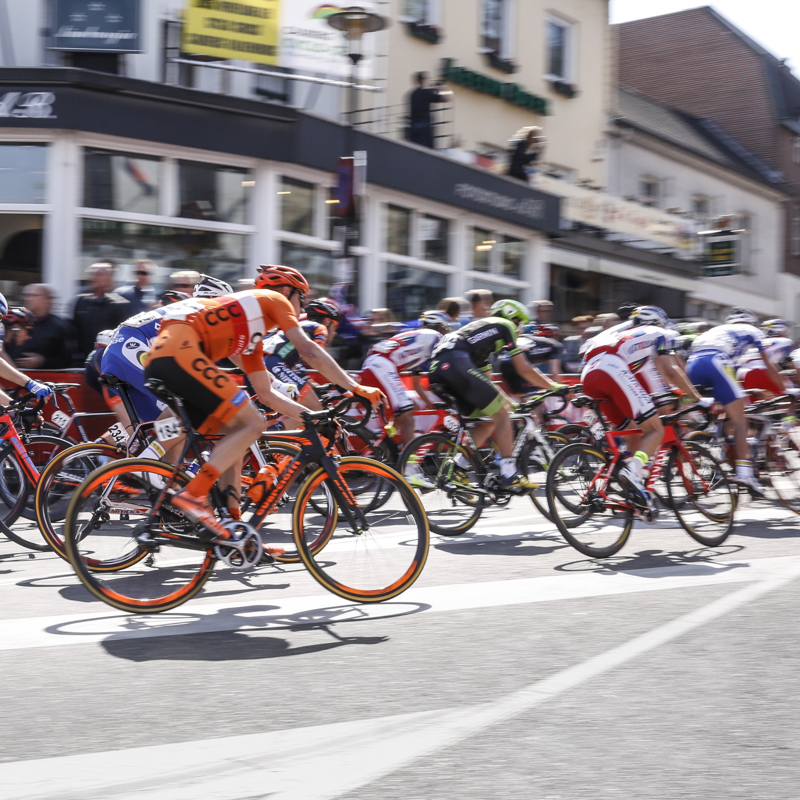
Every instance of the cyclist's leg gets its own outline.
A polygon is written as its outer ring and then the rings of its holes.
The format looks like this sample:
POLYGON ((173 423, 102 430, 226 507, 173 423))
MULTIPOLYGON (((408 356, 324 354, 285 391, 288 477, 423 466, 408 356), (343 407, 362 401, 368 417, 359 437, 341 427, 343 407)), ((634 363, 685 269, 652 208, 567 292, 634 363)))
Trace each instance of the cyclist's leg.
POLYGON ((387 414, 395 426, 400 432, 403 446, 409 443, 415 434, 414 419, 414 412, 416 405, 408 393, 395 365, 388 359, 379 355, 372 355, 366 361, 359 381, 364 385, 371 386, 381 389, 386 397, 387 414))

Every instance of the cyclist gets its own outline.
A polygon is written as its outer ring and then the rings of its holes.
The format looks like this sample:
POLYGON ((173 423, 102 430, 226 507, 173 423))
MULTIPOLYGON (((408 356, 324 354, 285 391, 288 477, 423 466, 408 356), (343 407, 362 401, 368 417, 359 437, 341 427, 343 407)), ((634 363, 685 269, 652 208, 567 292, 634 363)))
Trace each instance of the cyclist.
MULTIPOLYGON (((295 345, 281 329, 264 338, 263 348, 265 355, 264 362, 267 369, 275 380, 287 385, 295 385, 298 403, 309 409, 317 411, 323 408, 313 389, 314 385, 307 377, 306 368, 295 345)), ((305 310, 306 320, 300 321, 300 327, 307 337, 325 349, 335 334, 340 318, 338 310, 331 304, 323 300, 316 300, 307 303, 305 310)), ((299 424, 299 418, 292 421, 299 424)))
POLYGON ((628 444, 633 453, 625 456, 619 477, 632 492, 636 503, 650 508, 653 501, 644 485, 647 464, 660 445, 664 434, 663 425, 648 391, 660 391, 673 384, 697 401, 710 405, 714 401, 703 401, 671 352, 675 337, 670 329, 673 325, 665 312, 657 306, 640 306, 632 312, 628 329, 610 328, 593 339, 585 356, 586 361, 581 378, 584 392, 597 401, 602 412, 618 430, 633 425, 641 429, 641 436, 631 437, 628 444))
POLYGON ((228 507, 233 517, 238 516, 241 463, 242 454, 260 437, 264 420, 236 382, 213 363, 227 357, 246 372, 260 400, 266 405, 290 417, 299 418, 305 409, 272 389, 263 358, 263 336, 276 325, 285 332, 303 360, 331 381, 364 397, 375 405, 382 399, 381 391, 356 384, 321 346, 310 340, 300 327, 297 319, 310 286, 297 269, 280 265, 261 265, 255 284, 257 288, 214 299, 199 298, 172 306, 163 318, 160 333, 153 343, 145 368, 145 377, 161 380, 167 388, 183 398, 186 411, 194 427, 201 433, 223 432, 224 436, 214 447, 209 459, 185 488, 171 499, 173 503, 223 540, 231 536, 216 518, 206 496, 217 481, 228 496, 228 507))
MULTIPOLYGON (((765 368, 765 363, 758 349, 751 349, 744 353, 737 362, 736 379, 746 391, 755 391, 763 395, 778 395, 786 393, 787 387, 782 377, 780 383, 775 383, 765 368)), ((790 331, 788 323, 780 319, 774 319, 763 322, 761 328, 766 337, 762 341, 762 352, 771 363, 779 368, 788 360, 791 364, 790 355, 794 347, 793 341, 785 335, 790 331)))
POLYGON ((754 314, 742 307, 733 307, 725 322, 699 335, 693 342, 687 362, 686 371, 693 383, 708 388, 715 400, 724 406, 726 416, 733 431, 736 458, 735 475, 736 481, 744 486, 753 497, 762 498, 766 495, 763 487, 754 475, 752 464, 749 458, 745 409, 745 392, 735 379, 734 361, 752 347, 756 348, 770 380, 777 386, 783 385, 778 371, 763 351, 764 334, 757 328, 758 320, 754 314))
POLYGON ((450 330, 450 319, 443 311, 431 310, 422 313, 419 318, 419 327, 399 333, 372 346, 364 363, 360 379, 364 385, 380 388, 386 397, 390 417, 400 433, 402 446, 407 444, 415 435, 414 415, 417 405, 408 393, 399 373, 404 370, 411 370, 413 377, 413 388, 427 405, 432 405, 436 398, 428 397, 421 384, 421 373, 426 372, 434 349, 444 334, 450 330))
MULTIPOLYGON (((136 414, 141 422, 150 422, 173 415, 166 405, 160 401, 145 387, 144 364, 148 352, 159 331, 164 316, 179 304, 191 300, 181 292, 170 291, 161 296, 162 307, 140 313, 128 319, 114 331, 110 344, 105 348, 100 363, 101 374, 110 375, 128 384, 128 393, 136 414)), ((225 282, 204 274, 194 287, 193 296, 208 298, 230 294, 233 288, 225 282)), ((167 450, 156 440, 140 453, 140 457, 170 460, 184 440, 179 436, 167 450)), ((106 401, 122 423, 129 428, 131 424, 117 391, 104 386, 106 401)))
MULTIPOLYGON (((517 338, 517 346, 524 355, 530 364, 537 367, 543 364, 547 364, 549 368, 548 374, 555 380, 559 379, 561 366, 561 358, 564 348, 557 340, 541 336, 523 334, 517 338)), ((514 366, 513 358, 509 352, 509 347, 504 347, 494 360, 493 372, 502 377, 513 395, 522 395, 534 391, 536 387, 525 381, 519 376, 514 366)))
MULTIPOLYGON (((25 387, 27 391, 36 395, 37 399, 45 399, 54 394, 52 386, 46 383, 42 383, 30 378, 15 367, 6 353, 4 347, 5 327, 0 324, 0 378, 16 385, 25 387)), ((0 293, 0 318, 5 319, 9 312, 9 306, 4 295, 0 293)), ((0 403, 5 404, 10 403, 10 398, 0 388, 0 403)))
MULTIPOLYGON (((500 300, 492 305, 489 317, 474 320, 458 330, 443 337, 433 351, 429 375, 430 385, 441 384, 456 400, 460 412, 468 417, 492 417, 479 423, 472 429, 472 438, 478 448, 492 435, 501 456, 500 465, 501 479, 505 488, 529 490, 533 488, 524 476, 518 475, 513 452, 513 428, 506 399, 486 374, 490 369, 490 359, 506 346, 516 371, 522 379, 540 388, 550 390, 562 388, 568 393, 569 388, 556 383, 532 366, 517 346, 517 333, 519 326, 529 323, 529 315, 524 305, 517 300, 500 300)), ((460 452, 455 458, 453 478, 464 482, 468 463, 460 452)))

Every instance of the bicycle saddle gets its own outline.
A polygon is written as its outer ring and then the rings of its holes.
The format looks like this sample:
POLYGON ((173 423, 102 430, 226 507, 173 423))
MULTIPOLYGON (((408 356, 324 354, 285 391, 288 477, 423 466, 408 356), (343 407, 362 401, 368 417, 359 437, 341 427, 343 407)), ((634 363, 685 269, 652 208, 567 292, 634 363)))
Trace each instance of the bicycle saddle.
POLYGON ((112 375, 108 374, 102 374, 98 376, 98 382, 110 389, 127 389, 131 386, 127 382, 123 381, 112 375))
POLYGON ((168 404, 170 404, 174 402, 176 398, 175 394, 169 390, 161 380, 155 378, 151 378, 145 381, 144 386, 153 394, 160 399, 168 404))

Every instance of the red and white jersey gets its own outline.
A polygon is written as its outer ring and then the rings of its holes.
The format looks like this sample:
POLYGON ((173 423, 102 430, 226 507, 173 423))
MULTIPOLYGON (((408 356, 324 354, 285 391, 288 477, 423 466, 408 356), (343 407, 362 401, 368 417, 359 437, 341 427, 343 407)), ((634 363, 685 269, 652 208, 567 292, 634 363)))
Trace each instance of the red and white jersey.
POLYGON ((430 360, 433 349, 442 337, 441 333, 429 328, 419 328, 401 333, 377 343, 371 349, 367 356, 380 355, 392 362, 396 367, 398 371, 419 369, 423 365, 430 360))
POLYGON ((616 355, 625 362, 632 373, 636 373, 642 369, 657 356, 667 354, 673 349, 675 337, 673 332, 656 326, 646 325, 623 330, 607 330, 595 337, 591 342, 584 356, 586 363, 603 354, 616 355))
MULTIPOLYGON (((789 356, 794 347, 793 341, 786 337, 769 337, 762 340, 761 344, 763 352, 766 358, 776 366, 789 356)), ((737 367, 749 369, 758 368, 765 368, 761 355, 757 349, 750 349, 742 356, 737 363, 737 367)))

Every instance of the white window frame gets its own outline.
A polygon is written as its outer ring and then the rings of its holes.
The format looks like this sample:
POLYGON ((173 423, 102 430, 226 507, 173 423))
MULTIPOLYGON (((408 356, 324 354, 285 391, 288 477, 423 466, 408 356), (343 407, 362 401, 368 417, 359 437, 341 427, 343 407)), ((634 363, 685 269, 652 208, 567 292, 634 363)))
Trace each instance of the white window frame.
POLYGON ((484 44, 485 32, 484 24, 485 16, 485 4, 487 0, 481 0, 478 7, 480 16, 478 23, 479 39, 478 53, 496 53, 501 59, 511 59, 514 54, 514 4, 511 0, 501 0, 503 9, 503 15, 500 34, 500 46, 496 51, 484 44))
POLYGON ((420 17, 413 14, 409 14, 409 4, 408 0, 404 0, 402 4, 402 15, 398 17, 398 21, 405 23, 415 23, 424 25, 435 26, 440 25, 441 15, 441 7, 440 0, 418 0, 424 4, 425 8, 424 16, 420 17))
POLYGON ((544 79, 551 81, 561 81, 572 84, 576 83, 577 67, 577 49, 575 41, 577 28, 576 23, 552 13, 546 13, 545 18, 545 34, 544 51, 546 61, 544 67, 544 79), (564 61, 564 75, 555 75, 549 71, 550 63, 549 28, 551 24, 562 27, 566 30, 564 61))

